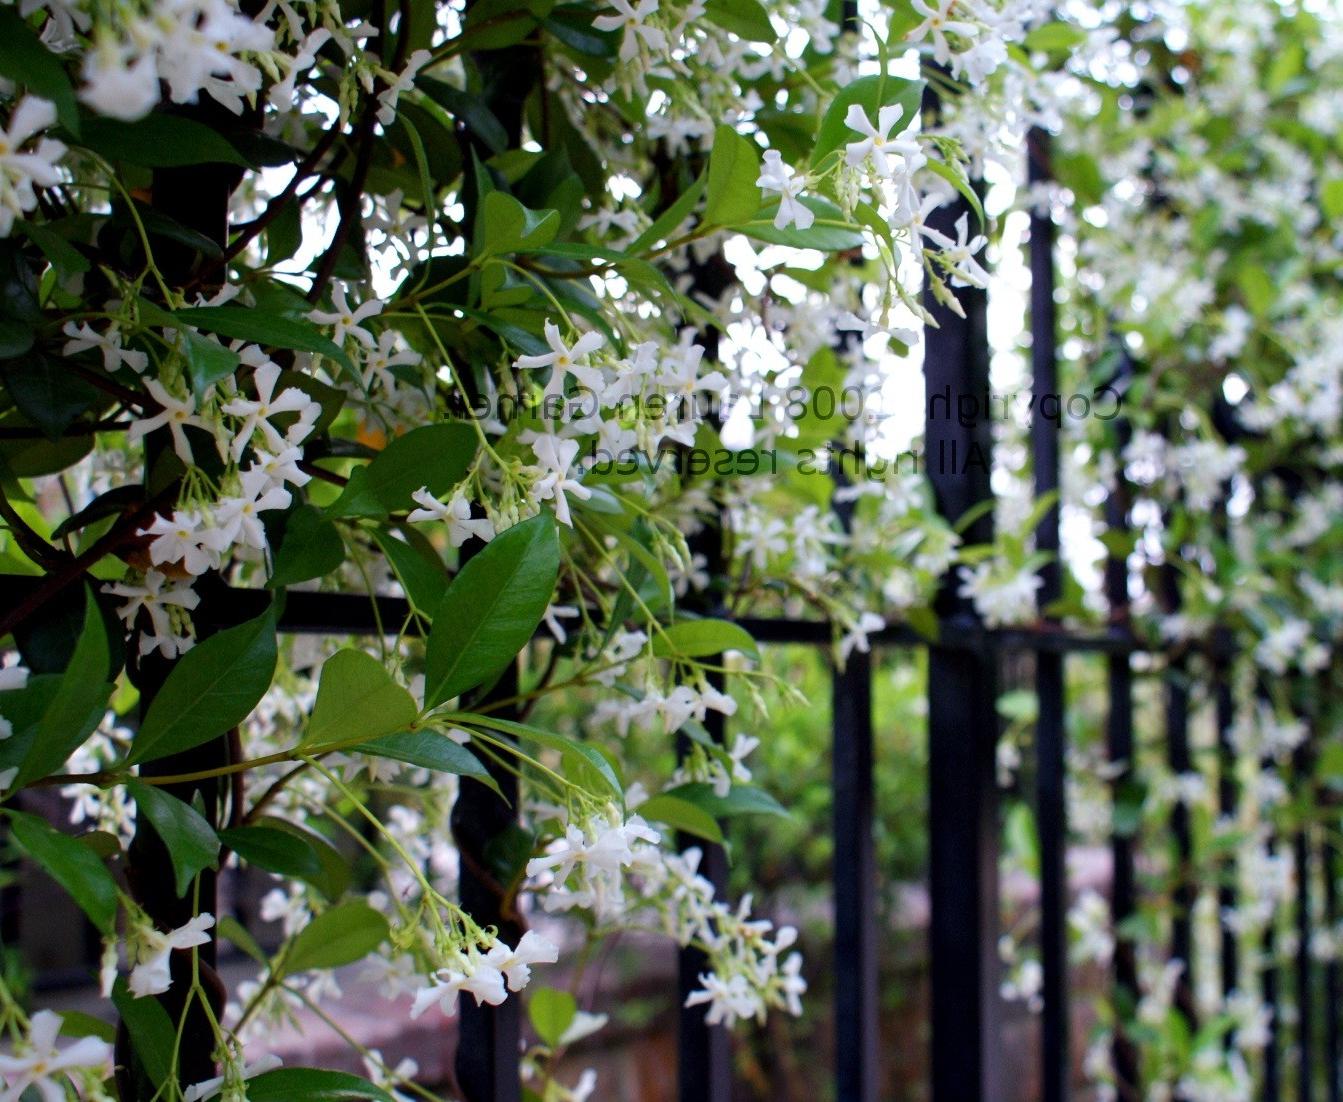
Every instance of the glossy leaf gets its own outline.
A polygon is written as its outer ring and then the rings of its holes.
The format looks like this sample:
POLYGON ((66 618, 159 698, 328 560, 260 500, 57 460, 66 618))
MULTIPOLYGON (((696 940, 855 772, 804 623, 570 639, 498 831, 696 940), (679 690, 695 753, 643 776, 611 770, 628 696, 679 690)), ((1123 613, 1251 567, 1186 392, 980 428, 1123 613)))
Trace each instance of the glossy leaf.
POLYGON ((302 748, 311 751, 357 739, 375 739, 410 726, 419 711, 409 692, 395 681, 379 660, 358 649, 343 649, 328 658, 322 668, 316 701, 302 740, 302 748))
POLYGON ((451 490, 466 474, 475 456, 478 440, 471 426, 463 422, 445 422, 419 427, 393 440, 367 465, 352 472, 349 483, 335 502, 327 508, 327 515, 334 517, 378 517, 414 508, 412 493, 425 486, 436 496, 451 490))
POLYGON ((60 884, 101 933, 110 935, 114 932, 118 905, 117 888, 111 874, 93 850, 75 838, 57 831, 37 816, 13 811, 8 813, 11 835, 14 841, 39 867, 60 884))
POLYGON ((277 658, 276 637, 277 607, 273 604, 261 616, 221 632, 196 645, 179 660, 151 704, 140 731, 136 735, 129 760, 134 763, 150 761, 206 743, 244 720, 270 686, 277 658))
POLYGON ((552 597, 558 574, 560 556, 558 536, 552 514, 543 512, 499 534, 462 568, 437 608, 427 646, 425 704, 432 708, 498 675, 533 636, 552 597))
POLYGON ((760 173, 760 155, 756 146, 729 126, 724 125, 717 128, 709 160, 707 196, 703 219, 706 224, 732 226, 751 221, 760 206, 761 192, 756 182, 760 173))
POLYGON ((719 619, 680 620, 653 635, 652 650, 655 656, 667 658, 679 656, 697 658, 720 654, 726 651, 735 650, 752 657, 760 657, 756 643, 747 631, 733 622, 719 619))
POLYGON ((134 779, 128 779, 125 783, 128 794, 135 800, 138 813, 149 821, 167 848, 174 872, 178 897, 184 897, 194 878, 204 869, 217 867, 220 842, 212 827, 196 809, 162 789, 134 779))
POLYGON ((290 514, 286 523, 283 539, 273 557, 273 570, 267 584, 269 588, 280 588, 300 582, 322 577, 338 569, 345 559, 345 545, 336 526, 313 507, 304 504, 290 514))
POLYGON ((336 906, 316 916, 296 937, 281 961, 284 974, 290 975, 311 969, 339 967, 362 959, 386 939, 390 932, 387 919, 363 901, 352 900, 336 906))

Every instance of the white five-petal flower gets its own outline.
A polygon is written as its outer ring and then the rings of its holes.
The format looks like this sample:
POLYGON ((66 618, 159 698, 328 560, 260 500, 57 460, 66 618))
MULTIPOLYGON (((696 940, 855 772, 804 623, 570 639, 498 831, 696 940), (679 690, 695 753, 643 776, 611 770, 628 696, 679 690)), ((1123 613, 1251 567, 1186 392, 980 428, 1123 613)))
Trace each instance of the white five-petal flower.
POLYGON ((792 169, 783 163, 780 152, 770 149, 764 155, 764 161, 761 173, 755 184, 765 192, 776 192, 779 196, 779 208, 774 221, 775 228, 782 229, 794 224, 798 229, 806 230, 814 223, 815 214, 800 201, 801 192, 806 183, 805 177, 794 176, 792 169))
POLYGON ((62 1102, 68 1097, 66 1085, 69 1072, 90 1072, 104 1075, 112 1062, 112 1046, 96 1037, 84 1037, 61 1049, 57 1044, 62 1021, 61 1016, 49 1009, 33 1013, 26 1042, 10 1054, 0 1054, 0 1074, 5 1088, 0 1093, 0 1102, 16 1102, 32 1088, 43 1102, 62 1102))
POLYGON ((522 369, 552 368, 552 373, 544 391, 547 397, 563 396, 567 376, 572 375, 584 386, 594 391, 601 390, 601 373, 597 369, 579 365, 579 361, 601 347, 604 342, 601 334, 590 332, 580 335, 571 346, 564 343, 558 327, 548 319, 544 323, 545 340, 552 351, 537 355, 524 355, 515 360, 514 366, 522 369))

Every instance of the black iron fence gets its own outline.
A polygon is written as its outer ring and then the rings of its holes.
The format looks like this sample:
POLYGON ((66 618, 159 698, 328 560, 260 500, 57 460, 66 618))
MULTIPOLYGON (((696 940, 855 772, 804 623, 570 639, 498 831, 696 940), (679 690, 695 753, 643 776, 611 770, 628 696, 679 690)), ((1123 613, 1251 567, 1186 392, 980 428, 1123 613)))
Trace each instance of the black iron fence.
MULTIPOLYGON (((1133 653, 1143 647, 1129 629, 1129 568, 1121 555, 1106 564, 1107 629, 1077 632, 1049 619, 1044 611, 1062 593, 1059 563, 1044 567, 1039 622, 1028 628, 989 630, 949 576, 937 597, 938 629, 934 642, 906 626, 892 626, 869 639, 878 648, 928 648, 928 833, 930 844, 931 1093, 935 1102, 987 1102, 1006 1097, 1000 1046, 998 737, 997 686, 1000 658, 1011 651, 1032 653, 1037 697, 1035 791, 1040 861, 1040 948, 1043 977, 1040 1059, 1043 1102, 1062 1102, 1070 1093, 1068 910, 1064 672, 1069 655, 1100 657, 1108 666, 1107 748, 1116 794, 1126 787, 1135 757, 1133 653)), ((835 1085, 840 1102, 874 1102, 879 1096, 879 946, 873 769, 872 655, 854 653, 832 680, 832 779, 834 850, 835 1085)), ((1313 860, 1322 869, 1318 921, 1331 928, 1338 917, 1335 847, 1303 832, 1279 841, 1296 852, 1299 943, 1294 964, 1294 1026, 1284 1029, 1272 936, 1265 947, 1264 996, 1273 1014, 1262 1078, 1263 1098, 1339 1099, 1338 965, 1315 968, 1311 953, 1313 860)), ((521 1023, 516 999, 495 1008, 462 1000, 456 1069, 468 1102, 518 1102, 521 1023)), ((929 300, 937 325, 926 333, 925 378, 928 393, 977 397, 988 390, 987 294, 969 287, 959 292, 963 317, 929 300)), ((496 885, 479 871, 490 840, 507 828, 515 811, 486 786, 465 778, 452 823, 462 855, 461 900, 481 925, 510 926, 496 885)), ((284 632, 374 635, 381 624, 413 622, 397 598, 297 592, 290 594, 279 625, 284 632)), ((731 1050, 727 1031, 706 1024, 704 1009, 679 1011, 679 1097, 685 1102, 726 1102, 732 1092, 731 1050)), ((1031 217, 1031 330, 1034 393, 1057 393, 1052 224, 1047 214, 1031 217)), ((1127 933, 1140 894, 1132 832, 1115 829, 1110 900, 1116 939, 1111 978, 1117 1003, 1132 1006, 1138 995, 1136 950, 1127 933)), ((1190 822, 1178 804, 1169 831, 1180 877, 1174 896, 1170 954, 1186 964, 1176 1005, 1194 1023, 1192 905, 1198 888, 1189 874, 1190 822)), ((1190 771, 1190 684, 1197 670, 1176 652, 1164 665, 1166 748, 1172 770, 1190 771)), ((1232 656, 1223 639, 1206 664, 1218 725, 1220 807, 1229 815, 1240 797, 1231 774, 1232 656)), ((939 512, 952 523, 992 495, 987 466, 929 463, 928 471, 939 512)), ((991 419, 928 418, 925 430, 926 455, 992 453, 991 419)), ((830 645, 832 626, 818 620, 740 619, 760 644, 830 645)), ((1060 423, 1037 412, 1030 432, 1036 493, 1058 490, 1060 423)), ((206 594, 197 619, 217 626, 255 616, 268 595, 229 589, 206 594)), ((1143 1099, 1140 1042, 1119 1024, 1113 1054, 1120 1100, 1143 1099)), ((1228 992, 1243 978, 1233 930, 1223 927, 1219 981, 1228 992)), ((1129 495, 1121 474, 1105 509, 1111 531, 1128 528, 1129 495)), ((1047 179, 1048 139, 1034 132, 1028 150, 1032 182, 1047 179)), ((1042 519, 1035 537, 1039 550, 1059 551, 1058 507, 1042 519)), ((682 952, 681 1001, 702 967, 694 950, 682 952)), ((992 537, 992 512, 983 512, 964 534, 969 543, 992 537)), ((726 869, 723 853, 710 846, 702 868, 721 883, 726 869)), ((931 216, 945 232, 968 207, 962 201, 931 216)), ((7 891, 4 939, 11 943, 17 899, 7 891)), ((1229 877, 1217 889, 1224 910, 1237 902, 1229 877)), ((1116 419, 1114 448, 1123 448, 1127 427, 1116 419)), ((502 772, 497 778, 506 797, 513 779, 502 772)))

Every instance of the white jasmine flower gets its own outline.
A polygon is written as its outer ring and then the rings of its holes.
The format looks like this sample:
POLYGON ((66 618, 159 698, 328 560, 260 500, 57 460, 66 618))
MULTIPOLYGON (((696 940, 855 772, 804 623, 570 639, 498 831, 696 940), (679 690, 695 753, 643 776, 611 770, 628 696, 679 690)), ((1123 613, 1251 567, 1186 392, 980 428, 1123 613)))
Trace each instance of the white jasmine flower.
POLYGON ((395 119, 399 96, 413 87, 414 81, 419 72, 432 58, 432 52, 426 49, 418 49, 411 53, 402 72, 396 76, 378 96, 379 106, 376 119, 382 126, 390 126, 395 119))
POLYGON ((779 209, 774 221, 775 228, 782 229, 794 224, 800 231, 809 228, 814 222, 814 213, 800 202, 800 194, 806 182, 804 177, 795 177, 791 168, 784 164, 779 151, 770 149, 764 155, 764 161, 761 173, 755 184, 764 191, 779 193, 779 209))
POLYGON ((156 429, 166 426, 171 433, 174 450, 185 464, 194 466, 194 459, 190 443, 185 434, 185 428, 190 425, 208 432, 210 427, 196 412, 196 398, 191 394, 181 398, 170 393, 157 379, 145 379, 145 386, 160 407, 160 411, 152 416, 135 420, 127 429, 127 441, 133 443, 156 429))
POLYGON ((471 506, 463 491, 458 489, 446 504, 438 501, 425 486, 412 493, 412 498, 421 507, 412 511, 407 518, 410 522, 439 521, 447 524, 450 547, 457 548, 474 536, 484 542, 488 542, 496 535, 493 523, 487 517, 473 518, 471 514, 471 506))
POLYGON ((547 397, 563 396, 567 375, 573 375, 584 386, 595 393, 602 389, 601 373, 597 369, 579 366, 578 361, 600 348, 604 342, 600 333, 590 332, 579 335, 572 347, 565 344, 557 327, 548 318, 544 324, 544 334, 551 351, 543 354, 518 356, 513 366, 524 369, 553 368, 544 392, 547 397))
POLYGON ((147 613, 151 621, 152 633, 141 633, 139 646, 141 657, 157 648, 172 657, 182 650, 182 638, 174 631, 170 609, 175 607, 187 612, 197 607, 199 599, 188 580, 170 580, 158 570, 146 570, 140 586, 123 581, 104 586, 104 592, 124 598, 125 602, 118 609, 118 614, 127 628, 132 627, 141 611, 147 613))
POLYGON ((612 31, 623 28, 625 32, 620 46, 619 57, 624 63, 634 60, 639 53, 640 39, 650 51, 660 53, 666 49, 666 37, 661 29, 647 25, 646 20, 659 10, 659 0, 639 0, 633 7, 628 0, 606 0, 618 14, 597 16, 593 21, 593 26, 602 31, 612 31))
POLYGON ((133 995, 138 998, 167 991, 171 987, 170 956, 172 951, 200 946, 208 943, 211 937, 205 932, 215 925, 215 917, 207 912, 194 917, 178 929, 165 933, 148 926, 137 929, 132 936, 132 948, 136 963, 129 976, 128 986, 133 995))
POLYGON ((490 951, 486 959, 506 977, 508 989, 515 992, 524 989, 530 980, 531 970, 530 966, 534 964, 552 964, 558 961, 558 946, 534 931, 530 930, 523 934, 514 950, 502 942, 497 943, 490 951))
POLYGON ((243 424, 234 435, 230 448, 231 457, 237 462, 259 428, 272 452, 284 451, 286 440, 270 422, 269 418, 284 413, 302 413, 314 406, 319 407, 309 415, 315 417, 321 408, 297 387, 287 387, 277 396, 274 392, 282 371, 279 365, 267 359, 262 365, 255 368, 252 381, 257 396, 255 401, 237 396, 222 406, 224 412, 243 419, 243 424))
POLYGON ((338 286, 332 292, 333 311, 314 310, 307 315, 308 319, 318 324, 334 326, 331 340, 338 345, 342 345, 347 337, 352 337, 369 350, 375 348, 377 343, 372 333, 362 326, 362 322, 380 313, 385 303, 378 299, 371 299, 354 308, 349 307, 346 287, 338 286))
POLYGON ((940 247, 942 260, 953 273, 952 283, 955 287, 968 285, 981 288, 987 285, 989 274, 973 256, 987 243, 987 238, 981 234, 971 238, 968 234, 968 211, 960 215, 955 224, 957 236, 955 242, 934 228, 926 226, 921 227, 921 232, 940 247))
POLYGON ((43 138, 34 149, 22 153, 23 146, 40 131, 53 125, 56 120, 56 109, 49 101, 29 95, 20 100, 11 113, 8 127, 0 131, 0 236, 9 236, 15 218, 34 208, 37 202, 35 187, 51 187, 60 181, 57 163, 66 151, 66 147, 55 139, 43 138))
POLYGON ((863 135, 863 140, 846 144, 846 161, 851 166, 859 166, 870 156, 879 176, 892 177, 896 168, 888 158, 893 153, 908 160, 922 156, 918 144, 909 135, 915 120, 911 120, 895 138, 890 137, 891 130, 902 118, 905 109, 899 104, 881 106, 878 112, 878 122, 875 128, 860 103, 850 104, 845 120, 847 126, 863 135))
POLYGON ((144 372, 148 365, 148 355, 142 351, 122 349, 122 333, 115 325, 102 334, 95 331, 89 323, 68 321, 61 330, 69 339, 62 348, 62 355, 69 356, 98 347, 102 353, 104 368, 111 373, 124 365, 128 366, 138 374, 144 372))
POLYGON ((556 520, 572 528, 572 520, 566 494, 572 494, 581 500, 589 500, 592 492, 571 475, 572 464, 578 453, 579 443, 575 440, 565 440, 553 434, 540 434, 531 443, 544 477, 534 486, 537 501, 554 500, 556 520))
POLYGON ((705 1021, 711 1025, 723 1024, 730 1029, 739 1020, 762 1016, 765 1008, 759 996, 743 975, 734 975, 725 980, 713 972, 699 974, 701 988, 687 996, 684 1005, 688 1007, 708 1004, 705 1021))
POLYGON ((156 516, 149 528, 139 530, 139 535, 155 537, 149 546, 150 561, 155 565, 180 562, 188 574, 199 575, 219 566, 222 552, 229 546, 229 541, 216 529, 204 527, 199 514, 192 511, 179 510, 170 517, 156 516))
POLYGON ((137 56, 110 31, 101 29, 96 35, 94 45, 85 55, 81 69, 83 84, 79 92, 79 99, 100 114, 125 121, 134 121, 149 113, 160 100, 160 81, 156 58, 154 52, 146 52, 137 56))
POLYGON ((58 1047, 57 1042, 62 1020, 58 1014, 48 1009, 32 1014, 27 1038, 9 1054, 0 1054, 0 1072, 5 1087, 0 1093, 0 1102, 16 1102, 31 1089, 45 1102, 61 1102, 68 1097, 67 1085, 70 1072, 90 1073, 100 1077, 108 1072, 112 1058, 112 1046, 96 1037, 84 1037, 63 1048, 58 1047))
POLYGON ((883 629, 886 623, 881 616, 865 610, 859 617, 849 631, 841 638, 840 647, 841 660, 846 660, 855 649, 862 653, 868 653, 870 649, 868 636, 883 629))

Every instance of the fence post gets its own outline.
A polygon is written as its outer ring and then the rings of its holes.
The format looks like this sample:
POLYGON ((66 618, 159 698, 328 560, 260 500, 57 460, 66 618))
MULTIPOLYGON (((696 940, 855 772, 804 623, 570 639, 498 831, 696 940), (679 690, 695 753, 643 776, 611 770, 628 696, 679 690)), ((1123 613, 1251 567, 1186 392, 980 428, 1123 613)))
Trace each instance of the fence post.
MULTIPOLYGON (((930 969, 932 1049, 932 1097, 935 1102, 991 1102, 1001 1097, 999 1044, 998 873, 999 829, 996 780, 996 659, 987 649, 932 645, 929 649, 929 703, 930 969)), ((954 414, 960 395, 979 403, 988 388, 987 298, 983 289, 963 288, 955 291, 965 317, 939 304, 926 289, 924 303, 936 323, 925 328, 925 464, 939 513, 953 523, 990 494, 992 420, 985 416, 963 426, 954 414)), ((954 573, 944 577, 935 608, 943 620, 974 629, 979 622, 970 600, 960 597, 954 573)), ((954 223, 963 214, 975 217, 963 199, 930 213, 927 224, 955 238, 954 223)), ((992 516, 980 516, 964 535, 968 543, 984 542, 992 538, 992 516)))
MULTIPOLYGON (((133 895, 155 925, 166 931, 182 926, 198 913, 215 913, 217 874, 207 869, 198 874, 196 891, 178 899, 167 848, 145 816, 140 817, 127 853, 127 881, 133 895)), ((223 247, 227 242, 230 196, 241 180, 242 170, 224 164, 156 169, 152 179, 152 200, 155 210, 223 247)), ((191 954, 177 950, 171 958, 172 987, 157 997, 174 1023, 181 1023, 178 1057, 178 1078, 183 1087, 215 1076, 215 1033, 207 1010, 189 995, 192 981, 191 954)), ((236 746, 236 730, 203 745, 141 765, 141 776, 165 776, 227 766, 236 746)), ((175 663, 154 652, 137 660, 136 630, 131 632, 127 647, 128 675, 140 694, 139 714, 142 721, 175 663)), ((124 1101, 155 1096, 156 1090, 142 1074, 123 1021, 117 1035, 118 1092, 124 1101)), ((194 247, 165 240, 156 247, 155 260, 168 282, 180 286, 191 278, 201 257, 194 247)), ((207 820, 218 823, 222 787, 216 779, 164 786, 164 790, 190 804, 199 796, 207 820)), ((202 981, 217 1017, 223 1010, 225 991, 215 972, 216 944, 213 938, 194 951, 202 981)), ((222 609, 210 597, 212 587, 221 583, 217 575, 207 574, 196 582, 202 599, 194 621, 199 639, 219 628, 222 609)), ((214 103, 205 103, 182 112, 209 126, 236 125, 236 117, 214 103)), ((146 488, 154 454, 164 449, 167 432, 161 429, 146 439, 146 488)))
MULTIPOLYGON (((833 863, 835 1006, 835 1080, 837 1097, 848 1102, 877 1102, 879 1095, 879 968, 876 890, 877 875, 874 832, 873 741, 871 691, 874 657, 868 651, 854 651, 832 678, 832 805, 834 852, 833 863)), ((835 504, 835 512, 847 532, 851 525, 853 506, 849 501, 835 504)))
MULTIPOLYGON (((1111 835, 1112 871, 1111 917, 1116 934, 1113 962, 1114 1002, 1117 1010, 1112 1049, 1112 1057, 1118 1098, 1123 1102, 1137 1102, 1141 1097, 1138 1051, 1126 1027, 1126 1018, 1134 1012, 1138 997, 1136 950, 1132 935, 1120 932, 1137 907, 1137 887, 1132 832, 1114 826, 1111 835)), ((1132 798, 1130 790, 1134 767, 1132 655, 1126 650, 1112 654, 1108 661, 1107 757, 1113 769, 1112 800, 1115 807, 1132 798)), ((1130 626, 1129 572, 1127 552, 1111 552, 1105 566, 1105 588, 1112 627, 1127 632, 1130 626)), ((1130 494, 1121 457, 1117 463, 1114 485, 1106 499, 1105 514, 1107 529, 1121 535, 1129 532, 1130 494)), ((1132 361, 1121 350, 1118 368, 1110 384, 1122 397, 1132 376, 1132 361)), ((1126 418, 1115 420, 1115 455, 1121 456, 1132 432, 1126 418)))
MULTIPOLYGON (((451 827, 461 858, 459 895, 462 906, 481 927, 496 926, 500 938, 512 946, 521 934, 513 900, 509 898, 491 859, 491 843, 509 831, 516 821, 517 778, 495 761, 486 764, 503 798, 480 781, 463 777, 451 815, 451 827)), ((454 1063, 458 1086, 466 1102, 520 1102, 521 1084, 519 1073, 520 999, 513 997, 494 1007, 465 998, 458 1001, 458 1045, 454 1063)), ((516 694, 518 685, 517 663, 511 664, 489 696, 500 700, 516 694)), ((514 710, 501 708, 495 713, 504 718, 515 718, 514 710)))
MULTIPOLYGON (((1040 858, 1041 910, 1040 947, 1043 973, 1042 1056, 1042 1102, 1065 1102, 1068 1095, 1070 1060, 1068 1007, 1066 757, 1064 656, 1061 651, 1035 652, 1035 673, 1038 708, 1036 726, 1036 819, 1040 858)), ((1034 406, 1031 433, 1035 495, 1039 498, 1059 491, 1059 425, 1041 414, 1043 397, 1058 394, 1054 263, 1053 252, 1055 232, 1050 210, 1033 209, 1030 217, 1029 252, 1031 275, 1030 317, 1034 406)), ((1040 569, 1042 584, 1037 596, 1042 620, 1048 620, 1045 610, 1062 596, 1062 568, 1059 559, 1059 505, 1057 501, 1041 519, 1035 535, 1036 550, 1053 556, 1040 569)), ((1033 185, 1051 180, 1049 134, 1035 127, 1027 135, 1028 179, 1033 185)))

